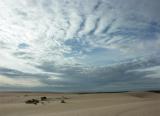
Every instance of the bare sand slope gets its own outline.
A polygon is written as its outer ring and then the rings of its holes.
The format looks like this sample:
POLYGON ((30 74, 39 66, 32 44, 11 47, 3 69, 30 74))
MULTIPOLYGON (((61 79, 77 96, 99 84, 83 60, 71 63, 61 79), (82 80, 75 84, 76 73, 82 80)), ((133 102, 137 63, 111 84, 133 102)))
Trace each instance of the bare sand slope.
POLYGON ((148 92, 129 92, 127 93, 115 93, 93 94, 60 94, 38 93, 0 93, 0 116, 160 116, 160 94, 156 93, 148 92), (25 101, 33 98, 38 99, 42 96, 47 96, 48 100, 42 103, 36 104, 38 105, 29 104, 25 104, 25 101), (61 96, 65 96, 66 100, 65 98, 66 103, 60 103, 60 100, 61 96))

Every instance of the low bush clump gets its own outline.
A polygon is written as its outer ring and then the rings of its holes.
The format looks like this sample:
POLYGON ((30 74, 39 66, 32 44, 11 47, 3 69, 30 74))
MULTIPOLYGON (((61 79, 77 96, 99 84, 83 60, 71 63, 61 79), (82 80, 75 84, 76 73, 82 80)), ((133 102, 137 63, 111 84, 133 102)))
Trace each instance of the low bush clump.
POLYGON ((36 99, 33 99, 25 101, 26 104, 33 104, 37 105, 39 102, 40 101, 36 99))
POLYGON ((46 101, 47 99, 48 98, 44 96, 44 97, 39 98, 42 100, 40 101, 46 101))
POLYGON ((61 103, 66 103, 64 99, 63 100, 62 98, 61 103))

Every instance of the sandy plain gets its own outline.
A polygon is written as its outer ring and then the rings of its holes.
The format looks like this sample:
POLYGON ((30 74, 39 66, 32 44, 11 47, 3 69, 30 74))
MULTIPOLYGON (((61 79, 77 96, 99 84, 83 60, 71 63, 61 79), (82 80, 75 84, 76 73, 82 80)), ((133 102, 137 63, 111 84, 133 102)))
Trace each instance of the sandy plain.
POLYGON ((160 93, 150 92, 135 92, 113 93, 102 93, 82 94, 71 94, 67 93, 63 94, 57 93, 42 93, 16 92, 0 92, 0 116, 160 116, 160 93), (40 101, 38 104, 27 104, 24 102, 31 99, 36 99, 40 101), (39 99, 44 96, 48 98, 44 102, 39 99), (63 99, 64 99, 66 103, 61 103, 62 98, 63 99))

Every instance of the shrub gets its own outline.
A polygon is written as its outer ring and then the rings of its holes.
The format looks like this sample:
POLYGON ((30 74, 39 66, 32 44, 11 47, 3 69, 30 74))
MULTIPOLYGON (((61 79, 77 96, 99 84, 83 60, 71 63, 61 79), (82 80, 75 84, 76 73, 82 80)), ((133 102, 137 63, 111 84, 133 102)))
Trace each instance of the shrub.
POLYGON ((37 105, 39 102, 40 101, 36 99, 33 99, 25 101, 26 104, 33 104, 37 105))
POLYGON ((66 103, 64 99, 63 100, 62 98, 61 103, 66 103))
POLYGON ((47 99, 47 97, 43 96, 45 97, 41 97, 41 101, 46 101, 47 99))

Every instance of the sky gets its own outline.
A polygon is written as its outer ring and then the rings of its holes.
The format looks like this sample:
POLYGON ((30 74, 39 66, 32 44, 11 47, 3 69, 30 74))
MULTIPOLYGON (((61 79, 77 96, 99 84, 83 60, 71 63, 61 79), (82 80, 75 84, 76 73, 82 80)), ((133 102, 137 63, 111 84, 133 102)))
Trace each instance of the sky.
POLYGON ((99 91, 122 91, 145 90, 160 89, 160 6, 160 0, 0 0, 0 91, 41 91, 64 92, 69 92, 90 91, 88 92, 99 91))

